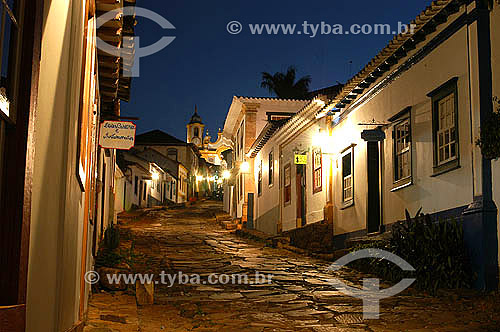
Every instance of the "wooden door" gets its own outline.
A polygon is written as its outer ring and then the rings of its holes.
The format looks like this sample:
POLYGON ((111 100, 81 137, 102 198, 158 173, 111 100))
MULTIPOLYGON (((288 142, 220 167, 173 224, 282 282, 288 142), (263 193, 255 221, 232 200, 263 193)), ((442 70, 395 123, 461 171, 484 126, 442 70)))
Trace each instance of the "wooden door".
POLYGON ((367 234, 380 232, 381 222, 381 211, 380 188, 380 159, 379 142, 367 142, 367 164, 368 186, 367 215, 367 234))
POLYGON ((296 198, 297 206, 296 204, 297 214, 297 228, 307 225, 306 224, 306 180, 305 165, 296 165, 297 172, 296 173, 296 198))

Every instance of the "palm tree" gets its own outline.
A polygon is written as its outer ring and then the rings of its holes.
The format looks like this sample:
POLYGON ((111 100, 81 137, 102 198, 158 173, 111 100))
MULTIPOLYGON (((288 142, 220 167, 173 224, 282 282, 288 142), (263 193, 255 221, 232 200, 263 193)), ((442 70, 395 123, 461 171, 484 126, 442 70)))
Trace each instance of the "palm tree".
POLYGON ((311 78, 309 75, 303 77, 296 81, 296 67, 290 66, 286 73, 278 72, 273 75, 264 71, 262 75, 261 87, 269 90, 270 93, 275 94, 278 98, 285 99, 298 99, 305 98, 309 90, 309 86, 311 82, 311 78))

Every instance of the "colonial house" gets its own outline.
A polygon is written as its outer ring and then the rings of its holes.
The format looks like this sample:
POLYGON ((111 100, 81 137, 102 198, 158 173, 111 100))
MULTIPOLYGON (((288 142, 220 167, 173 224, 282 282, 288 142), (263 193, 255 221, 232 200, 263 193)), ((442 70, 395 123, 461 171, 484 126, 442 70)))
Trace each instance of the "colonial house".
MULTIPOLYGON (((320 221, 332 222, 334 243, 337 248, 343 248, 347 239, 390 231, 392 224, 405 218, 405 208, 414 213, 421 208, 435 218, 457 218, 463 222, 466 245, 471 256, 473 268, 478 273, 477 288, 492 289, 498 287, 498 211, 496 207, 500 202, 500 162, 485 159, 476 143, 480 132, 493 110, 493 96, 500 93, 499 73, 500 69, 500 6, 498 2, 478 1, 436 0, 413 21, 415 30, 397 36, 333 97, 318 95, 282 124, 269 118, 265 127, 261 126, 242 153, 238 151, 241 137, 236 134, 236 158, 251 163, 250 179, 246 179, 244 192, 255 193, 252 216, 256 228, 272 234, 295 229, 320 221)), ((230 113, 225 123, 234 126, 235 115, 230 113)))
POLYGON ((253 195, 255 193, 254 168, 254 159, 246 156, 258 136, 268 123, 268 118, 278 121, 291 116, 301 109, 308 102, 300 100, 283 100, 275 98, 268 98, 238 97, 234 96, 225 121, 223 132, 224 136, 231 139, 234 150, 232 155, 231 170, 232 174, 231 181, 226 182, 224 190, 224 200, 225 204, 224 209, 228 212, 235 218, 240 218, 243 223, 247 223, 249 198, 252 205, 253 195))
POLYGON ((200 154, 196 145, 182 141, 160 130, 154 130, 136 136, 136 144, 135 148, 140 151, 151 149, 170 159, 179 163, 178 172, 178 186, 177 190, 179 203, 186 202, 191 197, 195 196, 195 187, 196 175, 198 174, 200 154))
POLYGON ((315 120, 315 115, 324 105, 324 101, 318 99, 308 104, 294 116, 286 117, 279 120, 274 120, 269 116, 268 122, 249 150, 247 156, 254 160, 254 171, 251 175, 254 179, 255 184, 253 205, 254 215, 248 222, 248 226, 270 234, 275 234, 286 231, 325 219, 324 209, 327 198, 326 193, 326 173, 322 171, 323 163, 319 154, 320 160, 314 162, 317 167, 313 167, 313 161, 309 159, 314 155, 318 157, 311 148, 311 142, 320 130, 325 130, 327 126, 325 122, 320 120, 315 120), (301 165, 295 162, 295 155, 304 155, 306 159, 301 165), (283 174, 282 180, 279 175, 283 174))
POLYGON ((164 204, 168 204, 169 202, 176 203, 180 203, 177 192, 177 180, 179 177, 179 173, 183 167, 181 163, 165 156, 154 149, 147 148, 141 151, 136 151, 136 155, 141 158, 146 160, 160 167, 164 175, 164 181, 160 184, 162 185, 161 192, 163 193, 162 198, 158 201, 164 204))
POLYGON ((112 10, 135 4, 134 0, 103 1, 99 0, 66 1, 23 0, 19 1, 4 1, 0 6, 5 18, 1 23, 4 43, 1 53, 3 73, 9 74, 0 81, 0 260, 0 331, 82 331, 90 287, 84 282, 85 272, 92 270, 99 240, 108 224, 113 221, 115 155, 113 151, 100 149, 97 143, 99 123, 102 119, 119 117, 121 101, 129 98, 130 79, 123 75, 122 66, 130 63, 132 56, 125 52, 116 57, 98 51, 96 45, 98 36, 116 46, 120 46, 124 35, 133 36, 135 18, 124 19, 120 14, 98 29, 97 16, 112 10))
MULTIPOLYGON (((133 149, 130 151, 120 151, 118 154, 118 160, 117 165, 123 175, 117 177, 115 212, 117 213, 134 208, 139 208, 163 205, 178 202, 177 189, 177 173, 173 174, 172 170, 162 167, 150 159, 144 158, 148 156, 154 156, 158 153, 147 150, 141 152, 137 150, 133 149)), ((175 172, 177 172, 180 164, 174 161, 168 161, 168 163, 172 162, 175 166, 175 172)), ((162 160, 160 156, 155 158, 162 160)))

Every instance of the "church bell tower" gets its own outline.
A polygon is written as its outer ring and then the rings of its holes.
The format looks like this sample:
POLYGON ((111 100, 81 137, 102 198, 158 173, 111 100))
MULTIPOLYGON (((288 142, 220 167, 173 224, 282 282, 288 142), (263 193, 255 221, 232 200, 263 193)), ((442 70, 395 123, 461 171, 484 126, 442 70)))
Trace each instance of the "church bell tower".
POLYGON ((205 125, 203 124, 202 120, 197 111, 197 106, 195 106, 195 111, 191 118, 189 123, 187 125, 187 142, 195 145, 200 148, 203 148, 203 134, 205 125))

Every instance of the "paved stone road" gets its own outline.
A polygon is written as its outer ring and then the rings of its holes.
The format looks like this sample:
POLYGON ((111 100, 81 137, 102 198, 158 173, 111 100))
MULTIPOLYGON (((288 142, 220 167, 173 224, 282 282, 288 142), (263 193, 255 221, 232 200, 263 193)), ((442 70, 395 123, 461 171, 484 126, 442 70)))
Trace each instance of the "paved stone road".
MULTIPOLYGON (((170 331, 266 331, 354 332, 359 331, 499 331, 500 316, 498 295, 481 297, 476 294, 454 294, 439 299, 423 295, 411 289, 398 296, 381 301, 381 315, 379 320, 362 320, 362 301, 345 296, 329 285, 327 280, 333 277, 343 280, 346 284, 360 286, 364 276, 347 268, 333 275, 326 270, 331 263, 293 254, 287 251, 267 247, 261 243, 239 238, 217 225, 213 216, 220 207, 218 203, 206 202, 187 209, 150 211, 143 219, 126 222, 122 228, 130 233, 135 245, 135 252, 144 256, 138 270, 159 274, 161 270, 173 275, 181 271, 184 275, 200 274, 202 285, 155 285, 155 305, 137 307, 138 323, 132 317, 130 324, 110 323, 95 323, 106 309, 118 315, 125 309, 119 306, 130 302, 128 295, 121 295, 121 299, 109 304, 110 295, 102 294, 95 295, 91 303, 90 323, 101 328, 87 331, 141 331, 145 332, 170 331), (210 274, 247 274, 251 282, 255 282, 255 272, 273 275, 272 282, 263 284, 238 284, 214 285, 202 284, 210 274)), ((393 286, 382 284, 383 288, 393 286)))

